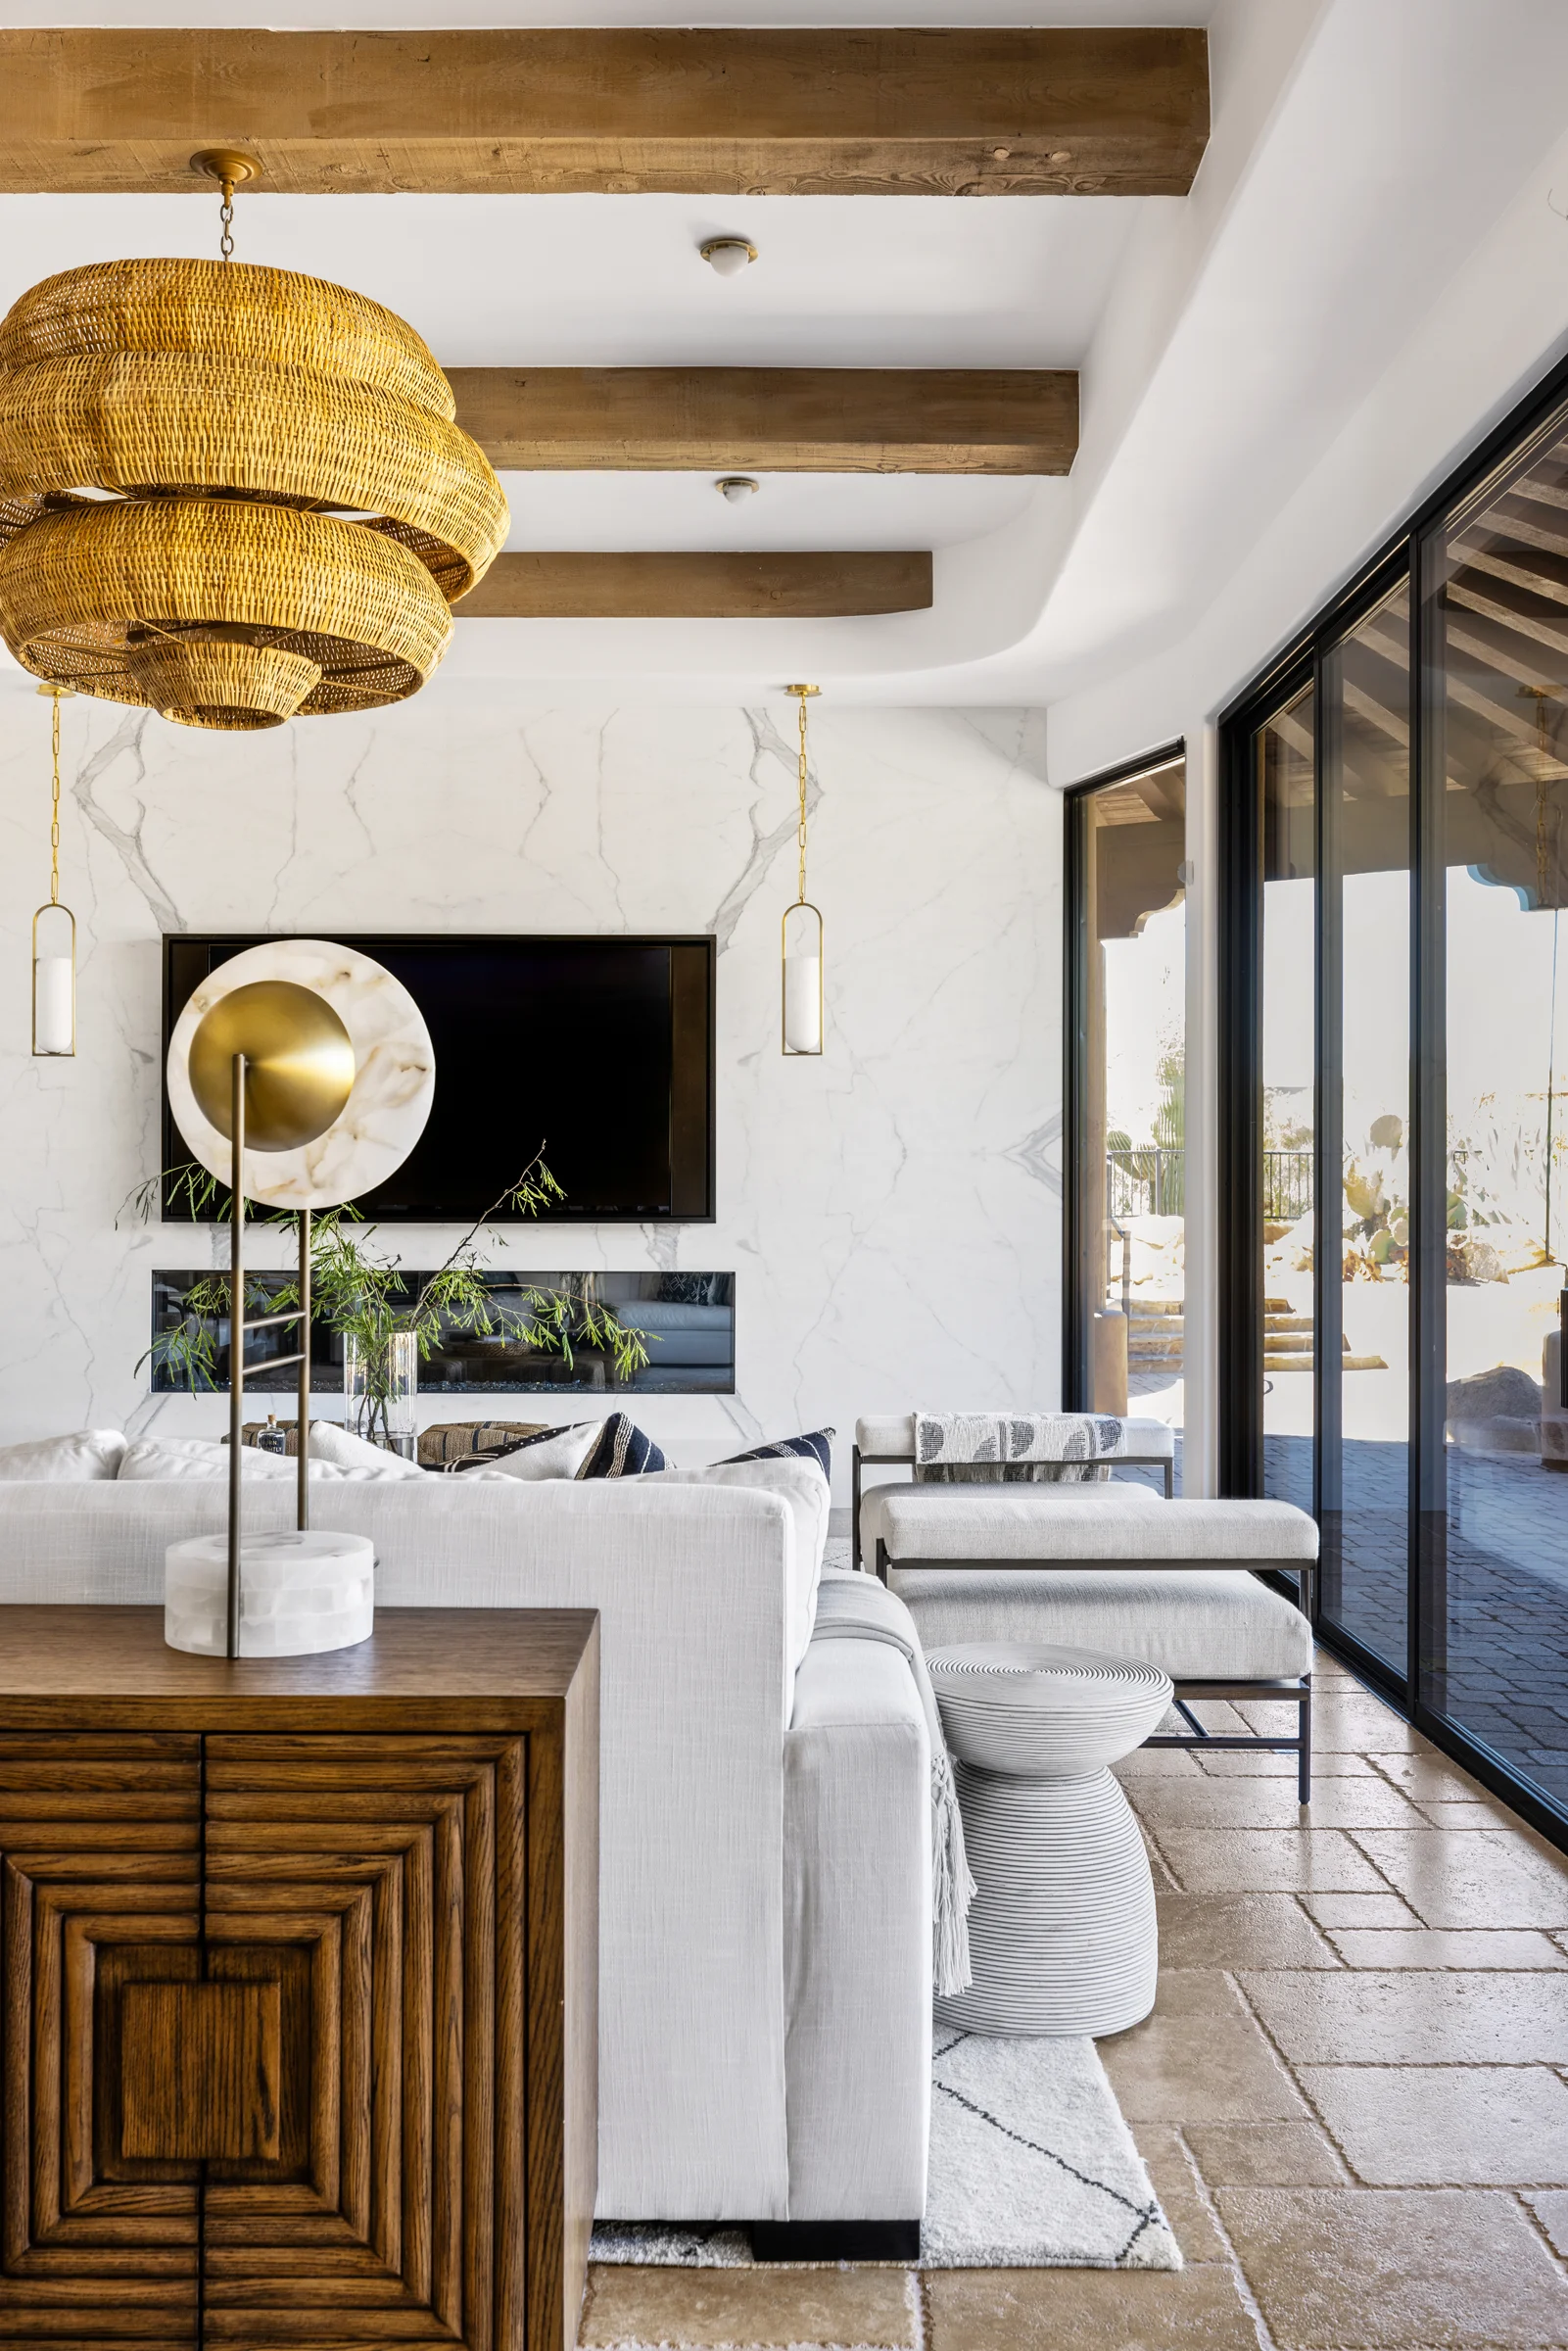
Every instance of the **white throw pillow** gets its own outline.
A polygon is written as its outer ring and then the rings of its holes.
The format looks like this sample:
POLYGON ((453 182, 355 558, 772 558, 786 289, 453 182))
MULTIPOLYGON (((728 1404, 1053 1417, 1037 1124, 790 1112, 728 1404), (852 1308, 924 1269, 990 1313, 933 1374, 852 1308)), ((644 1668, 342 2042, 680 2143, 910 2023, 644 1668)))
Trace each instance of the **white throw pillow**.
POLYGON ((597 1420, 567 1426, 550 1436, 530 1442, 511 1452, 496 1458, 485 1470, 466 1471, 462 1475, 489 1478, 502 1475, 521 1480, 575 1479, 599 1438, 602 1424, 597 1420))
POLYGON ((115 1478, 127 1442, 119 1430, 80 1430, 66 1435, 24 1442, 0 1448, 0 1481, 75 1482, 115 1478))
POLYGON ((335 1422, 311 1421, 309 1444, 311 1461, 330 1463, 346 1473, 362 1478, 402 1479, 421 1478, 428 1474, 415 1463, 360 1437, 335 1422))
MULTIPOLYGON (((118 1471, 120 1479, 151 1481, 227 1478, 230 1455, 228 1445, 217 1441, 165 1436, 127 1443, 118 1471)), ((297 1474, 296 1459, 263 1452, 252 1447, 241 1447, 241 1475, 248 1480, 293 1480, 297 1474)), ((340 1479, 346 1473, 332 1465, 323 1463, 311 1466, 311 1478, 340 1479)))

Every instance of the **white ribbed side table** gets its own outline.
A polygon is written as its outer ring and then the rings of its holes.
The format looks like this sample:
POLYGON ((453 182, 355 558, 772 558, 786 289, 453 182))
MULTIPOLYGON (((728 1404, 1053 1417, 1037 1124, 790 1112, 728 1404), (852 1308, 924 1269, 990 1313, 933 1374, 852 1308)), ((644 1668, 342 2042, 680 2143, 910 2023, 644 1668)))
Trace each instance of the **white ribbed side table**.
POLYGON ((1148 1857, 1133 1813, 1108 1766, 1153 1733, 1173 1699, 1167 1675, 1141 1662, 1063 1647, 982 1643, 937 1650, 927 1658, 955 1770, 970 1867, 978 1889, 968 1919, 974 1981, 968 1991, 935 2002, 940 2021, 983 2034, 1108 2035, 1138 2023, 1154 2006, 1158 1961, 1156 1911, 1148 1857))

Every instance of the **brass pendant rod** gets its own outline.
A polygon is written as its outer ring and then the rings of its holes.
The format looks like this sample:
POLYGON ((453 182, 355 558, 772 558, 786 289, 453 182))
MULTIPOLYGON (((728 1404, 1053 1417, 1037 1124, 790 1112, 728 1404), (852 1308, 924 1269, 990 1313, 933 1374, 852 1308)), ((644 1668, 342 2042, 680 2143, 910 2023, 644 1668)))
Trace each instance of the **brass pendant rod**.
POLYGON ((243 1154, 244 1150, 246 1056, 238 1052, 231 1059, 231 1220, 229 1484, 227 1580, 227 1655, 231 1660, 240 1655, 240 1575, 242 1517, 242 1440, 244 1389, 244 1312, 245 1304, 243 1154))
POLYGON ((311 1211, 304 1207, 299 1215, 299 1252, 298 1278, 300 1349, 297 1395, 297 1524, 299 1531, 307 1531, 309 1521, 309 1470, 311 1304, 310 1268, 311 1211))

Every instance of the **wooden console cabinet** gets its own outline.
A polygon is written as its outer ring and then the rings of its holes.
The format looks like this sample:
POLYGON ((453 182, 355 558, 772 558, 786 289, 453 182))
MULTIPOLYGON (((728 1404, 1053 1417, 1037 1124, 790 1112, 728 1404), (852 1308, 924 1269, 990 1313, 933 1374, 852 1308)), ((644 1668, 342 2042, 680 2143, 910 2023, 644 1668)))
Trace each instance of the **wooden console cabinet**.
POLYGON ((169 1652, 158 1608, 0 1607, 0 2342, 52 2351, 357 2351, 439 2342, 451 2351, 569 2351, 576 2339, 595 2180, 598 1627, 592 1611, 382 1610, 371 1642, 322 1657, 228 1663, 169 1652))

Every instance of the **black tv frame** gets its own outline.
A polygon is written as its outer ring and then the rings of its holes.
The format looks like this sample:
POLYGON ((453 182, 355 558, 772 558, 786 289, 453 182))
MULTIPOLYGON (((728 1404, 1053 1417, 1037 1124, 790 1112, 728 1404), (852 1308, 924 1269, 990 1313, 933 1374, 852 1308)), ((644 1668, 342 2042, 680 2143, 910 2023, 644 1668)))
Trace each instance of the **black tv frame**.
MULTIPOLYGON (((370 954, 387 945, 547 948, 560 945, 692 950, 672 967, 672 1019, 697 1024, 703 1042, 700 1102, 695 1083, 681 1089, 681 1056, 672 1056, 672 1126, 684 1119, 688 1132, 687 1177, 699 1168, 702 1207, 665 1213, 582 1214, 566 1208, 542 1212, 532 1223, 563 1224, 712 1223, 716 1222, 716 990, 717 941, 711 934, 526 934, 433 932, 345 932, 322 928, 305 932, 184 932, 163 935, 161 1093, 161 1144, 165 1171, 188 1161, 189 1152, 172 1117, 166 1081, 167 1052, 173 1027, 191 992, 207 973, 245 948, 295 938, 319 938, 370 954), (192 969, 192 954, 209 953, 204 973, 192 969), (700 1111, 702 1137, 690 1135, 694 1113, 700 1111)), ((376 1215, 376 1223, 459 1226, 469 1220, 389 1212, 376 1215)), ((190 1223, 189 1206, 178 1203, 166 1179, 160 1210, 162 1223, 190 1223)), ((202 1223, 227 1216, 228 1193, 223 1186, 202 1223)), ((677 1184, 675 1140, 672 1134, 672 1185, 677 1184)))

